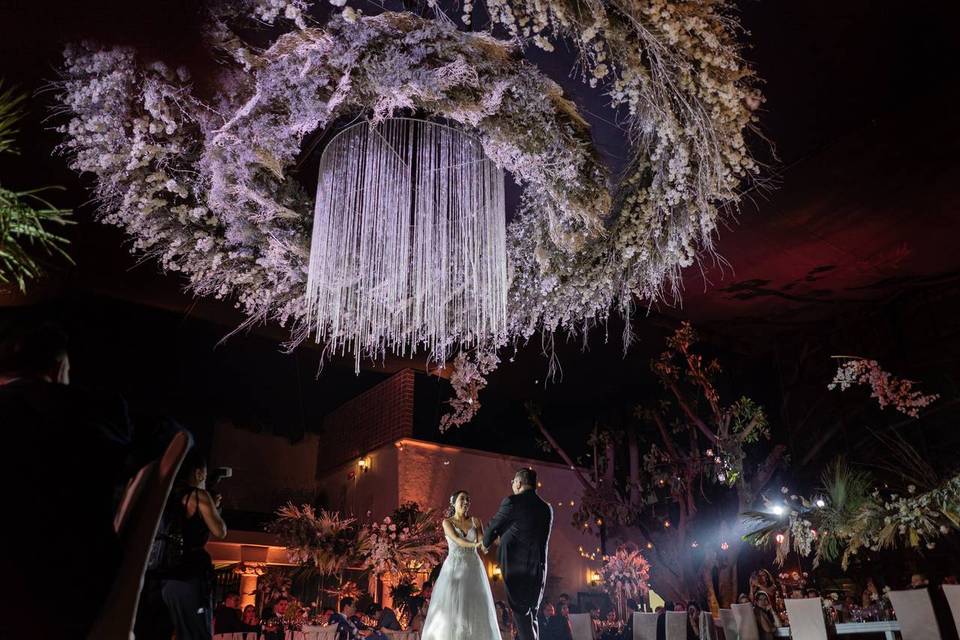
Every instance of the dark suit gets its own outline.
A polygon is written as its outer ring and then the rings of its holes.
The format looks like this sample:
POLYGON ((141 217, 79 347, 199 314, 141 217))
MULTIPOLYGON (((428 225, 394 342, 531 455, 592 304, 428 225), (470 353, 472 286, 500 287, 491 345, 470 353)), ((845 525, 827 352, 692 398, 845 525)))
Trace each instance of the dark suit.
POLYGON ((539 497, 534 489, 529 489, 519 494, 511 495, 504 499, 497 513, 491 521, 484 535, 484 546, 489 548, 495 539, 500 538, 498 557, 503 576, 509 605, 514 612, 517 631, 520 640, 537 640, 538 634, 537 614, 542 598, 546 578, 548 545, 553 517, 552 507, 539 497))
POLYGON ((376 626, 377 629, 383 629, 395 631, 400 631, 402 628, 393 609, 387 607, 384 608, 381 616, 376 626))

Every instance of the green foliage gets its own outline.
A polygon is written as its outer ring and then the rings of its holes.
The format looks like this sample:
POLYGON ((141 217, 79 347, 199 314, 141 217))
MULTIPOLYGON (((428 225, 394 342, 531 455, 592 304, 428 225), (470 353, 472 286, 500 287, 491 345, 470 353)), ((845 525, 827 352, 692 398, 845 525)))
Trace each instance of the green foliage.
POLYGON ((58 255, 73 263, 63 248, 69 240, 47 230, 50 224, 63 226, 72 223, 67 218, 71 211, 55 207, 37 195, 42 189, 16 193, 0 186, 0 284, 15 283, 21 292, 26 291, 26 280, 38 277, 42 270, 40 264, 31 254, 31 249, 41 249, 48 255, 58 255), (34 208, 31 201, 40 204, 40 208, 34 208))
POLYGON ((762 407, 748 397, 743 396, 730 407, 731 423, 733 433, 741 435, 740 441, 744 444, 755 443, 770 436, 768 419, 762 407))
MULTIPOLYGON (((23 106, 26 98, 26 94, 19 92, 14 87, 10 87, 0 92, 0 153, 17 153, 14 141, 15 137, 18 132, 17 125, 19 121, 23 116, 23 106)), ((2 89, 2 81, 0 81, 0 89, 2 89)))
MULTIPOLYGON (((41 272, 41 264, 32 256, 32 250, 39 249, 48 255, 58 255, 72 262, 63 247, 69 242, 64 238, 49 231, 49 225, 63 226, 70 223, 67 219, 71 212, 54 206, 37 194, 56 188, 49 187, 17 192, 0 186, 0 284, 15 283, 21 292, 26 291, 26 280, 38 277, 41 272)), ((23 107, 26 96, 12 88, 0 91, 0 153, 17 153, 14 143, 18 123, 24 114, 23 107)))
POLYGON ((874 481, 869 472, 852 467, 845 458, 841 457, 834 460, 824 471, 820 477, 825 496, 825 506, 817 510, 820 536, 816 551, 815 563, 824 560, 831 562, 841 558, 846 546, 845 541, 856 535, 857 528, 854 524, 862 513, 875 507, 871 492, 874 481))

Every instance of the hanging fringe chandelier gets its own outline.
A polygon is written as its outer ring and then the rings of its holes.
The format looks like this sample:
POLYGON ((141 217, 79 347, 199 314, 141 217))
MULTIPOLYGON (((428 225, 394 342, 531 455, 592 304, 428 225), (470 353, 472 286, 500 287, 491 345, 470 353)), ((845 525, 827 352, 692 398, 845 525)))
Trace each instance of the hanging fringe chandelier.
POLYGON ((507 275, 503 171, 485 156, 479 140, 461 130, 442 124, 411 118, 390 118, 375 124, 360 122, 340 131, 325 148, 320 164, 307 289, 307 322, 318 343, 324 343, 331 354, 353 353, 358 372, 361 357, 381 358, 388 352, 409 357, 423 349, 436 361, 446 360, 456 348, 467 348, 498 340, 506 331, 507 275))

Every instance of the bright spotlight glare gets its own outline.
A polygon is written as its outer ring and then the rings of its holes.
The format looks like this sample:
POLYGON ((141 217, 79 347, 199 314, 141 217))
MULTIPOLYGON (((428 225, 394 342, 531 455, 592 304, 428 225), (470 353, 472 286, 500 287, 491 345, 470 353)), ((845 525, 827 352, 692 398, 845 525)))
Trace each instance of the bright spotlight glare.
POLYGON ((784 510, 783 506, 779 505, 774 505, 772 508, 772 513, 779 516, 783 514, 784 510))
POLYGON ((816 500, 816 507, 821 508, 825 507, 825 501, 821 498, 816 500))

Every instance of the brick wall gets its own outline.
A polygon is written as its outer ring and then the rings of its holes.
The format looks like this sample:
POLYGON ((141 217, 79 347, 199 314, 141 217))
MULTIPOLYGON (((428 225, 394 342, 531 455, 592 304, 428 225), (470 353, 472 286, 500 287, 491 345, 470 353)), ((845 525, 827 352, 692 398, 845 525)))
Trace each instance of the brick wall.
POLYGON ((372 450, 382 446, 413 435, 414 389, 415 377, 413 370, 405 369, 342 405, 324 418, 317 468, 317 476, 372 450))

